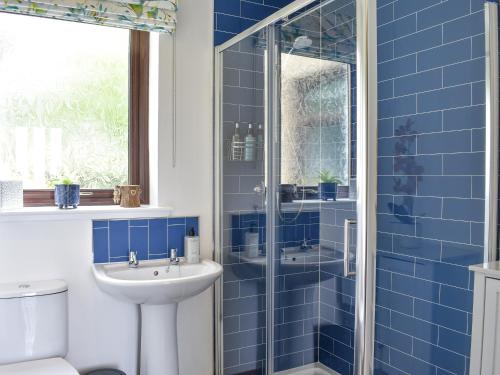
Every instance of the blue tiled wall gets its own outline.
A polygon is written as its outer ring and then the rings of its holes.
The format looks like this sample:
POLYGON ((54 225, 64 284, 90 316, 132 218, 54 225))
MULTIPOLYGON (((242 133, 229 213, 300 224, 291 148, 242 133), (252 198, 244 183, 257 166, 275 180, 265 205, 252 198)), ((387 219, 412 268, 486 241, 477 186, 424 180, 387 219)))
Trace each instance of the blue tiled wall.
POLYGON ((376 374, 467 374, 469 363, 473 281, 467 269, 468 265, 481 262, 484 209, 484 39, 483 0, 418 1, 397 0, 378 0, 379 153, 376 318, 376 374))
POLYGON ((280 8, 294 1, 292 0, 214 0, 214 13, 215 36, 214 34, 215 45, 219 45, 249 27, 280 9, 280 8))
MULTIPOLYGON (((484 29, 482 0, 378 0, 379 143, 377 277, 376 344, 376 374, 443 374, 448 373, 463 374, 468 372, 473 284, 466 266, 482 261, 484 166, 484 29)), ((246 1, 217 0, 216 5, 216 45, 262 18, 262 12, 248 16, 246 1)), ((277 6, 260 1, 253 4, 277 6)))
POLYGON ((197 217, 178 217, 176 218, 135 219, 133 220, 99 220, 93 221, 93 243, 94 263, 98 263, 119 262, 128 261, 128 254, 130 250, 137 251, 139 260, 168 258, 170 249, 177 248, 179 256, 184 256, 184 237, 191 228, 194 228, 196 233, 199 233, 199 221, 197 217))
MULTIPOLYGON (((355 278, 343 276, 344 234, 344 219, 356 219, 356 202, 350 202, 338 202, 334 205, 326 205, 321 208, 320 215, 321 228, 320 233, 321 255, 322 261, 320 265, 320 296, 319 300, 320 308, 319 350, 318 357, 319 361, 342 375, 353 374, 354 356, 355 291, 355 278)), ((356 229, 354 224, 351 228, 350 247, 351 254, 355 254, 356 242, 356 229)), ((350 269, 355 270, 354 261, 350 269)))

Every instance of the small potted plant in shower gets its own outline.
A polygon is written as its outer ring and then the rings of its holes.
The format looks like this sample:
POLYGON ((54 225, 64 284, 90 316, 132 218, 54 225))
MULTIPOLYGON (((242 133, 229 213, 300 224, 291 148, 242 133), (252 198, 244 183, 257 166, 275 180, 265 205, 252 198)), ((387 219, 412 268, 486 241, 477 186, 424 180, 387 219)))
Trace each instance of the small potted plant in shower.
POLYGON ((75 208, 76 209, 80 202, 80 185, 74 184, 70 178, 66 177, 55 183, 54 188, 54 192, 55 204, 61 209, 75 208))
POLYGON ((336 177, 332 175, 327 171, 321 171, 319 177, 320 181, 318 184, 318 194, 321 200, 328 201, 326 200, 331 200, 335 201, 337 196, 337 186, 341 181, 336 177))

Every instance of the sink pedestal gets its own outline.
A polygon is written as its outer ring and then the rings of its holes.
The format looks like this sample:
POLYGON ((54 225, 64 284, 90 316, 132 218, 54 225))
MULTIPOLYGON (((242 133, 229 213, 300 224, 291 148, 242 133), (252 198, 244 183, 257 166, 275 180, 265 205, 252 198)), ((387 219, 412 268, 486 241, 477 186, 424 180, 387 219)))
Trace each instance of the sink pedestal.
POLYGON ((178 304, 174 304, 154 305, 149 305, 141 304, 141 347, 140 370, 141 375, 179 375, 178 360, 177 335, 177 316, 178 304))

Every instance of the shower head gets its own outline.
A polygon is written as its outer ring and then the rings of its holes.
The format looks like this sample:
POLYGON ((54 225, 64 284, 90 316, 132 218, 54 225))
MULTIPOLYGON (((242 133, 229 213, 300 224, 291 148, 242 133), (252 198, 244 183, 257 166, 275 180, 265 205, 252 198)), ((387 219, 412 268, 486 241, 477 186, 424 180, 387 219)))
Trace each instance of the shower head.
POLYGON ((313 42, 312 41, 309 37, 304 35, 305 36, 300 36, 296 38, 293 44, 293 49, 294 49, 298 50, 307 48, 311 46, 313 42))

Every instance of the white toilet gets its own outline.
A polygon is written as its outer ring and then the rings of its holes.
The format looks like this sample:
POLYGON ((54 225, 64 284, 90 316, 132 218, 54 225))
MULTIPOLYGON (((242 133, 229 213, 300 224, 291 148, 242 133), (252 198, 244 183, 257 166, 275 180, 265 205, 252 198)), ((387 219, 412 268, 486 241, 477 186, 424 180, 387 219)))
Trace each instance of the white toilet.
POLYGON ((0 375, 78 375, 77 370, 62 358, 67 354, 68 344, 68 326, 67 297, 68 289, 66 283, 61 280, 51 280, 19 283, 0 284, 0 375))

